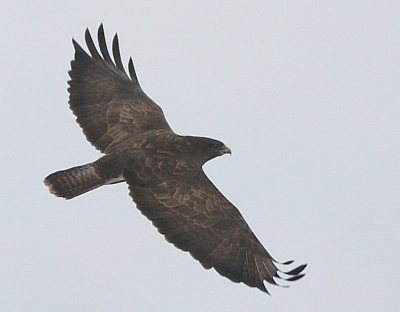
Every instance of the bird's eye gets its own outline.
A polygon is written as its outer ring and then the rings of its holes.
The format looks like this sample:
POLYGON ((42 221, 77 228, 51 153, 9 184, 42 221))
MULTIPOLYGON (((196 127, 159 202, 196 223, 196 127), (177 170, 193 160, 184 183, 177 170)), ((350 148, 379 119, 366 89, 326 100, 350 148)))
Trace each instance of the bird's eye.
POLYGON ((215 150, 219 150, 220 146, 221 145, 217 143, 213 143, 215 144, 212 144, 212 148, 215 150))

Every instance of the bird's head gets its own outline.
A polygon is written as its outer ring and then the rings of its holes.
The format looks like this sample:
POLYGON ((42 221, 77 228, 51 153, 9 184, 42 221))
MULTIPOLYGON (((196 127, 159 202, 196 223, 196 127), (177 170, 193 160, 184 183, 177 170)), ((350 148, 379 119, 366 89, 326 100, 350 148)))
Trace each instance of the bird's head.
POLYGON ((223 154, 227 154, 231 155, 232 154, 231 149, 227 147, 228 146, 221 142, 216 140, 211 140, 213 141, 211 144, 211 148, 215 154, 215 157, 225 155, 223 154))
POLYGON ((190 153, 194 159, 198 159, 202 164, 216 157, 221 156, 225 154, 232 154, 231 149, 226 146, 223 142, 213 139, 201 137, 185 137, 188 149, 189 149, 190 153))

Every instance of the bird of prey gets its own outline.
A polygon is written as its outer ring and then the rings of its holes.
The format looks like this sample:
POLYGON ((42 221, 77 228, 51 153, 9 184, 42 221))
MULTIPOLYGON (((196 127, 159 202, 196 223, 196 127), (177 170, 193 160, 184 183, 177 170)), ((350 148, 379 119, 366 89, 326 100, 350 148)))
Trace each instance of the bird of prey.
MULTIPOLYGON (((121 59, 117 34, 113 39, 112 48, 113 59, 109 54, 102 24, 98 30, 99 53, 87 28, 84 39, 91 56, 89 56, 74 39, 75 57, 71 64, 69 87, 69 106, 88 141, 97 149, 105 155, 94 162, 53 173, 44 179, 44 183, 54 195, 70 199, 104 185, 125 182, 129 185, 129 194, 142 214, 146 216, 165 238, 179 249, 189 252, 193 258, 199 261, 205 269, 214 268, 218 273, 234 282, 240 282, 268 293, 264 281, 277 285, 276 278, 294 281, 303 277, 304 264, 286 272, 279 270, 275 261, 259 241, 237 208, 226 198, 220 192, 204 173, 202 167, 206 162, 218 156, 231 153, 230 149, 223 143, 217 140, 203 137, 183 136, 174 133, 166 121, 162 109, 145 94, 139 84, 131 57, 128 65, 129 77, 125 71, 121 59)), ((288 261, 280 265, 289 265, 294 261, 288 261)))

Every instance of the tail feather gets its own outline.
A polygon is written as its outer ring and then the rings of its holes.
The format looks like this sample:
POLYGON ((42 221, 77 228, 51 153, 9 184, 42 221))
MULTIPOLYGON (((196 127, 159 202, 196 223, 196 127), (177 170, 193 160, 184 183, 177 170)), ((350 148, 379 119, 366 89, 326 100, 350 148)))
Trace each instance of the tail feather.
POLYGON ((104 185, 106 181, 97 176, 95 173, 94 167, 90 164, 86 164, 81 166, 75 167, 69 169, 56 172, 51 174, 44 179, 44 184, 49 187, 50 192, 56 196, 65 198, 66 199, 70 199, 104 185))

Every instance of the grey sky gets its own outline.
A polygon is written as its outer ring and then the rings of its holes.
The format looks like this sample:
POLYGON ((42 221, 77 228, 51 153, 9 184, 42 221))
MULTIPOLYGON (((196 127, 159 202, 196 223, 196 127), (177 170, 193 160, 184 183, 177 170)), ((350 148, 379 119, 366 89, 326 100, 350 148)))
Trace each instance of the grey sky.
POLYGON ((397 1, 138 1, 2 1, 0 6, 1 71, 0 75, 1 131, 0 311, 365 311, 397 311, 400 304, 399 288, 400 230, 400 114, 399 110, 400 94, 400 5, 397 1), (288 289, 269 286, 272 297, 242 284, 233 284, 212 270, 206 271, 188 255, 171 246, 137 210, 130 198, 125 184, 104 187, 67 202, 51 195, 41 181, 48 173, 95 160, 100 154, 85 140, 68 107, 67 72, 73 55, 72 36, 83 46, 86 26, 94 34, 103 21, 108 41, 118 32, 124 65, 133 56, 139 80, 146 93, 162 107, 171 126, 177 133, 207 136, 224 141, 233 151, 232 157, 217 158, 206 165, 205 169, 210 179, 240 210, 268 251, 278 260, 295 259, 298 264, 308 262, 307 275, 288 289))

